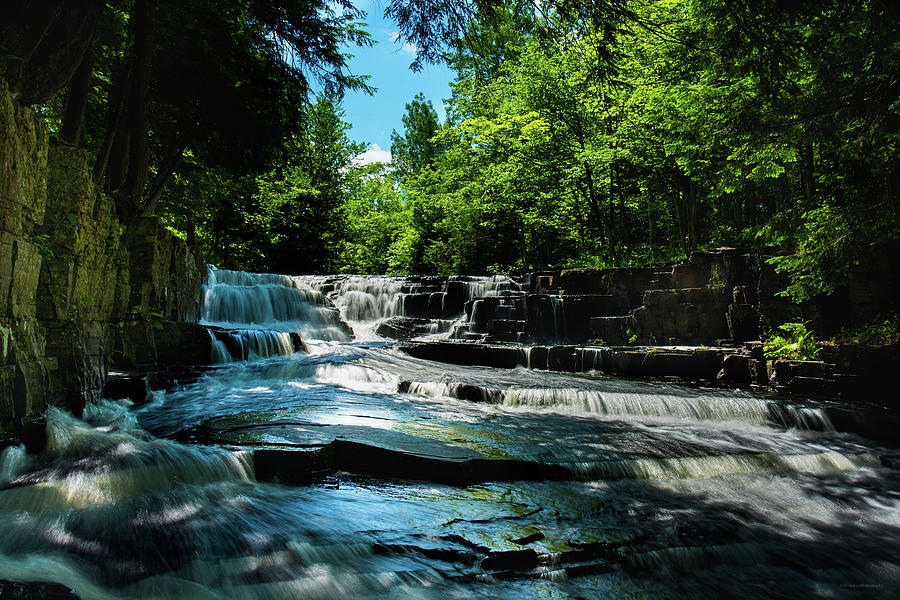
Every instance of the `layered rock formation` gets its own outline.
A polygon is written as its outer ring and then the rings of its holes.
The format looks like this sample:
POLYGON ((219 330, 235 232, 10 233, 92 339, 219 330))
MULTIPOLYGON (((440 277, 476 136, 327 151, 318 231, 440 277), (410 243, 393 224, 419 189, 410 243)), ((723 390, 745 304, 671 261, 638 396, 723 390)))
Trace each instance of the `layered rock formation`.
POLYGON ((530 274, 521 278, 520 288, 490 297, 473 299, 465 305, 467 323, 454 334, 456 338, 492 342, 557 343, 583 344, 591 341, 608 345, 640 344, 645 345, 714 345, 758 339, 768 323, 782 323, 790 318, 788 304, 773 294, 787 285, 766 261, 768 256, 759 252, 735 249, 719 249, 713 251, 692 253, 690 260, 664 268, 621 268, 568 270, 530 274))
POLYGON ((114 202, 94 188, 87 152, 73 147, 51 144, 47 128, 31 110, 16 105, 0 79, 0 307, 0 424, 9 432, 53 405, 79 412, 85 402, 100 396, 108 368, 144 366, 190 359, 192 353, 209 357, 209 334, 194 330, 189 323, 198 320, 201 278, 204 272, 202 257, 153 218, 142 219, 127 228, 117 220, 114 202))

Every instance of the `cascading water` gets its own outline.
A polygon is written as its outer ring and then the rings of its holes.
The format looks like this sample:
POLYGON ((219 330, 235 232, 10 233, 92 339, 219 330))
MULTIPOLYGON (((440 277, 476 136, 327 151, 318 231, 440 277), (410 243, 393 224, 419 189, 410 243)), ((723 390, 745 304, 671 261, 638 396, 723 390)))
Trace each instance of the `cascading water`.
POLYGON ((516 282, 505 276, 475 277, 441 277, 417 278, 374 276, 301 276, 293 278, 294 282, 327 296, 340 311, 341 316, 352 328, 356 339, 368 341, 384 340, 376 331, 378 324, 393 317, 408 317, 424 319, 429 322, 424 328, 423 334, 437 335, 450 333, 454 325, 465 324, 464 303, 472 300, 477 304, 479 298, 492 297, 506 293, 520 293, 520 288, 516 282))
POLYGON ((455 290, 448 280, 409 283, 397 278, 292 277, 213 270, 205 293, 204 322, 210 324, 214 358, 223 365, 180 390, 156 393, 145 405, 106 401, 87 407, 81 420, 53 408, 47 415, 47 447, 37 455, 9 446, 0 455, 0 598, 5 580, 59 582, 83 598, 589 598, 612 597, 675 598, 768 597, 789 598, 883 598, 900 594, 900 482, 879 458, 890 452, 863 438, 835 431, 821 406, 788 404, 742 392, 532 370, 455 366, 411 358, 381 342, 353 342, 337 311, 354 329, 413 310, 436 310, 448 301, 471 301, 502 292, 503 282, 472 280, 455 290), (306 352, 294 352, 301 334, 306 352))
POLYGON ((204 289, 200 323, 225 330, 217 335, 213 334, 212 362, 219 363, 292 354, 297 348, 290 334, 294 333, 301 338, 346 341, 351 338, 351 333, 339 317, 339 312, 323 294, 304 284, 300 279, 282 275, 260 274, 218 269, 209 266, 208 282, 204 289))

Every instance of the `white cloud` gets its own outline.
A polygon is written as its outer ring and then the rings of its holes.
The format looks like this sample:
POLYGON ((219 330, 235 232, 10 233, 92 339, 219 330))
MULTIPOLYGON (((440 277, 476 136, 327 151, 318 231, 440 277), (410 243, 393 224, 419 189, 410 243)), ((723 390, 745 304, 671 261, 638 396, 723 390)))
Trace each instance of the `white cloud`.
POLYGON ((392 158, 390 152, 382 149, 379 145, 374 143, 367 150, 353 159, 353 163, 358 166, 360 166, 377 162, 390 163, 392 158))
MULTIPOLYGON (((407 42, 404 42, 401 47, 399 51, 415 56, 417 55, 419 50, 416 44, 407 42)), ((397 43, 401 39, 401 35, 398 31, 393 31, 388 34, 389 40, 393 43, 397 43)))

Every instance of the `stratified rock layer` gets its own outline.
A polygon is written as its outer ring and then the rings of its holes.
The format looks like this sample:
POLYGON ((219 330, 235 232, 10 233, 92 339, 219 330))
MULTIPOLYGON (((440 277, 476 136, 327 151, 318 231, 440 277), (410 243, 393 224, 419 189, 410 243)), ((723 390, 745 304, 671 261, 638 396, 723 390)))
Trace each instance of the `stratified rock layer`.
POLYGON ((47 128, 30 109, 17 106, 0 79, 0 339, 0 429, 19 432, 23 421, 36 417, 53 404, 79 413, 85 402, 99 397, 109 366, 144 366, 169 362, 209 361, 209 335, 189 322, 198 320, 203 261, 199 253, 175 237, 155 218, 140 219, 127 228, 117 219, 114 201, 96 190, 92 180, 89 156, 79 148, 49 143, 47 128))

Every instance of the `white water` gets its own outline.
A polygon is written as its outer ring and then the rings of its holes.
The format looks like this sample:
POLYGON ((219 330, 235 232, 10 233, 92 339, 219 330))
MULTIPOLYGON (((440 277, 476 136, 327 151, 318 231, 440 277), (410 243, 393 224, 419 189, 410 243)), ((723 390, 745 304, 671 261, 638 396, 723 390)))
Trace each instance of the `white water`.
POLYGON ((228 330, 225 340, 219 337, 213 341, 212 362, 218 364, 239 360, 252 360, 280 355, 285 356, 294 353, 294 348, 289 333, 296 333, 304 339, 348 341, 352 334, 341 322, 339 311, 324 294, 306 285, 301 279, 282 275, 259 274, 217 269, 209 266, 208 284, 204 286, 200 323, 228 330))
POLYGON ((291 279, 295 284, 314 290, 324 295, 340 310, 341 318, 352 327, 355 339, 361 341, 380 341, 384 340, 375 331, 380 322, 395 316, 409 316, 415 312, 409 304, 409 299, 414 296, 428 296, 426 306, 432 307, 445 318, 430 317, 429 333, 433 336, 442 336, 450 333, 454 325, 465 322, 465 314, 461 311, 455 315, 448 314, 446 300, 451 285, 462 285, 464 289, 464 301, 474 301, 477 305, 479 298, 494 296, 511 291, 519 291, 519 286, 507 276, 473 277, 426 278, 424 282, 418 282, 413 279, 402 277, 348 275, 344 276, 299 276, 291 279))
MULTIPOLYGON (((204 318, 226 328, 210 335, 220 367, 182 389, 156 393, 150 403, 104 402, 89 406, 80 420, 54 408, 47 415, 47 447, 41 454, 26 454, 20 445, 0 452, 0 579, 61 582, 84 598, 546 598, 895 597, 900 591, 900 489, 895 472, 880 466, 881 447, 860 437, 835 432, 821 406, 784 404, 745 393, 543 371, 456 366, 410 358, 379 343, 337 342, 328 332, 338 311, 368 325, 399 310, 398 281, 360 278, 342 289, 332 280, 215 271, 206 292, 217 308, 204 307, 204 318), (310 485, 261 484, 255 450, 291 451, 280 460, 298 472, 323 468, 292 459, 315 452, 343 454, 363 470, 314 475, 310 485), (464 468, 475 474, 489 461, 506 461, 497 470, 530 463, 550 481, 481 482, 459 488, 427 482, 428 475, 459 467, 451 448, 477 454, 464 468), (533 549, 537 566, 490 569, 483 561, 493 553, 533 549), (365 470, 366 458, 399 471, 388 480, 365 470), (304 332, 309 352, 294 352, 291 333, 304 332), (405 467, 427 481, 404 479, 405 467), (417 471, 417 461, 432 461, 417 471)), ((496 282, 473 282, 471 293, 485 295, 496 282)))

